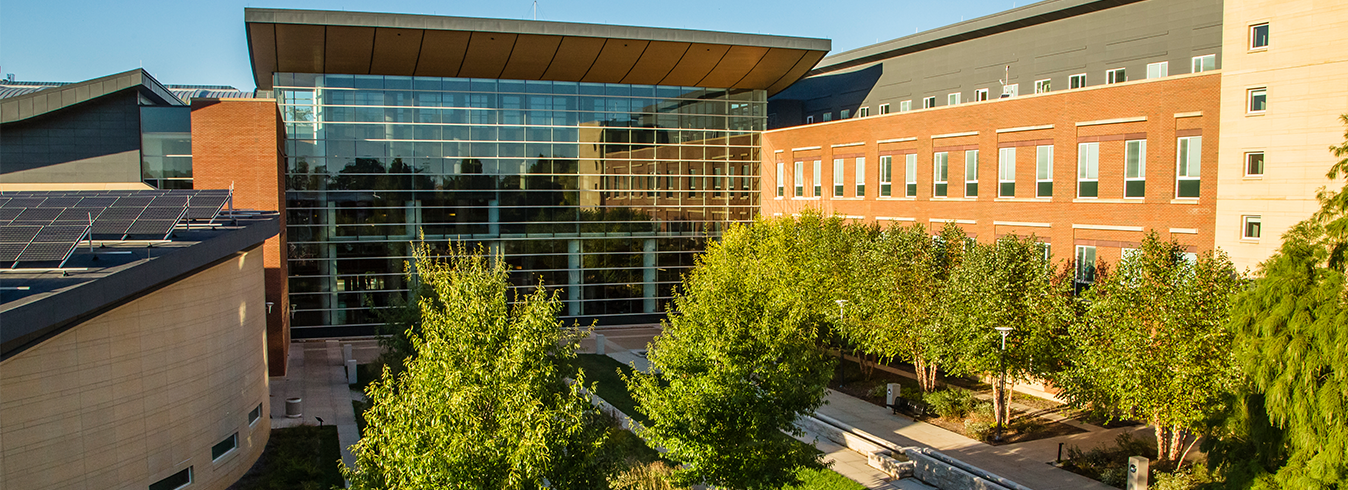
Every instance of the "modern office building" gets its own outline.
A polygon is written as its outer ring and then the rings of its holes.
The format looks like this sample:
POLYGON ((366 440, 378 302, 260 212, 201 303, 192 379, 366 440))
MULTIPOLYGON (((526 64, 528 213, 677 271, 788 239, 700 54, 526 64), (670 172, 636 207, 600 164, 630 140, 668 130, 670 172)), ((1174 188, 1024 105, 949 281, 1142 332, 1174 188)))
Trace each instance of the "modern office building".
POLYGON ((227 488, 255 463, 267 443, 270 428, 267 368, 263 241, 279 232, 276 213, 219 214, 229 197, 228 191, 140 190, 58 191, 5 192, 0 200, 0 372, 0 478, 5 488, 40 490, 78 488, 227 488))
POLYGON ((503 256, 515 271, 510 280, 518 287, 546 286, 562 291, 563 319, 611 325, 658 322, 672 289, 707 241, 716 238, 723 223, 750 220, 757 206, 759 133, 766 127, 766 97, 792 84, 830 49, 828 40, 698 31, 527 21, 341 12, 246 9, 245 18, 257 85, 277 98, 285 124, 287 239, 292 332, 298 338, 373 334, 380 320, 375 311, 407 295, 404 277, 409 244, 421 233, 438 248, 453 239, 481 245, 503 256))

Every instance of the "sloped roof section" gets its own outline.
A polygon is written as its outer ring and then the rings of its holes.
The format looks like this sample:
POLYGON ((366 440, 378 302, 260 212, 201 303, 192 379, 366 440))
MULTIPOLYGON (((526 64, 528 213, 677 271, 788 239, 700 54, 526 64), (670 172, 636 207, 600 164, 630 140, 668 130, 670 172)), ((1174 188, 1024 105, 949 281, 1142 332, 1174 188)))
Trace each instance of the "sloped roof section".
POLYGON ((251 61, 258 89, 270 91, 274 72, 494 78, 763 89, 775 94, 800 78, 831 50, 831 41, 824 39, 688 30, 555 22, 352 12, 247 8, 245 18, 251 61))
POLYGON ((139 89, 141 94, 160 104, 169 105, 186 105, 167 88, 142 69, 138 68, 132 70, 82 82, 53 86, 0 99, 0 123, 8 123, 28 119, 124 90, 134 88, 139 89))

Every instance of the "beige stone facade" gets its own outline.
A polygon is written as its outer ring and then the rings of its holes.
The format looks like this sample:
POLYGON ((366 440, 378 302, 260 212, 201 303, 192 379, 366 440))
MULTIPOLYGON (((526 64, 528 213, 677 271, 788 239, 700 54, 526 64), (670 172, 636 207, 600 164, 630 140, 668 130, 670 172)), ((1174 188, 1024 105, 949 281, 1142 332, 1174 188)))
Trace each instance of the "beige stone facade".
POLYGON ((266 358, 263 254, 259 245, 75 326, 0 363, 0 487, 18 489, 142 489, 190 467, 194 488, 225 488, 234 482, 259 458, 270 431, 266 358), (213 460, 212 447, 237 433, 237 447, 213 460), (250 423, 250 413, 256 408, 260 415, 250 423))
POLYGON ((1327 147, 1343 142, 1345 128, 1338 118, 1348 112, 1348 18, 1348 3, 1337 0, 1227 0, 1225 4, 1221 96, 1221 131, 1216 213, 1215 245, 1229 253, 1239 269, 1254 268, 1278 248, 1283 233, 1318 209, 1317 190, 1332 183, 1324 176, 1334 160, 1327 147), (1249 155, 1261 152, 1264 159, 1262 175, 1251 175, 1246 166, 1249 155), (1267 46, 1253 46, 1254 26, 1267 25, 1267 46), (1267 104, 1264 110, 1251 110, 1251 95, 1265 90, 1267 104), (1259 218, 1258 238, 1246 237, 1246 218, 1259 218))

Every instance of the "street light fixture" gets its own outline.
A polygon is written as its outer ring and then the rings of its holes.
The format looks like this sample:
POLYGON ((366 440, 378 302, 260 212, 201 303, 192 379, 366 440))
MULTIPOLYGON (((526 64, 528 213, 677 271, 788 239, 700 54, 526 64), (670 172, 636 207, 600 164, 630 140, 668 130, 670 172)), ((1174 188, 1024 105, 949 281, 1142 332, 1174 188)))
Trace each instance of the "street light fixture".
POLYGON ((840 320, 843 320, 843 313, 845 305, 849 302, 845 299, 839 299, 834 301, 839 305, 839 316, 840 320))
POLYGON ((1007 326, 993 327, 1001 334, 1001 345, 999 365, 1000 374, 997 383, 997 391, 995 395, 997 398, 999 412, 996 417, 998 421, 995 440, 1000 442, 1002 438, 1003 425, 1006 417, 1009 413, 1008 407, 1009 399, 1006 395, 1005 379, 1006 375, 1005 361, 1006 343, 1007 336, 1014 328, 1007 326))

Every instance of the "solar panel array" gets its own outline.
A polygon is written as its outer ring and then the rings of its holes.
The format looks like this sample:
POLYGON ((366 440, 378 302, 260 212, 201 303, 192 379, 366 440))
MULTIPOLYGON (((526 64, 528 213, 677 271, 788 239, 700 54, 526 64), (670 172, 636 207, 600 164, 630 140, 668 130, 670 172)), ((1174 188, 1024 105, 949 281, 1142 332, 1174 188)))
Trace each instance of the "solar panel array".
POLYGON ((168 238, 179 223, 213 222, 232 195, 229 190, 133 190, 129 191, 29 191, 0 194, 0 265, 16 268, 21 264, 38 264, 57 263, 62 267, 80 241, 87 240, 163 240, 168 238))

